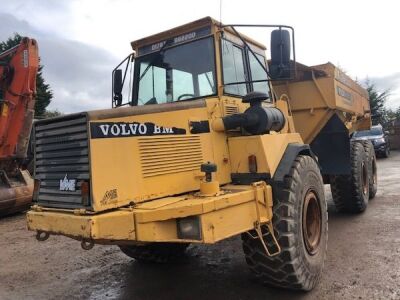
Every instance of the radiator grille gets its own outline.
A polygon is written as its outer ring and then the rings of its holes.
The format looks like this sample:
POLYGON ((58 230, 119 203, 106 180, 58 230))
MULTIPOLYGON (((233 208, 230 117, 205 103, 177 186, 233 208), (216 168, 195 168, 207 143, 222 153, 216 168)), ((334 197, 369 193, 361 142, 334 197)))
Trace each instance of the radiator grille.
POLYGON ((174 173, 190 171, 196 170, 200 170, 200 166, 203 161, 203 158, 200 137, 195 135, 190 136, 174 136, 143 138, 139 139, 140 158, 143 178, 174 173))
POLYGON ((237 114, 239 111, 238 107, 233 105, 225 105, 224 108, 224 115, 227 116, 225 115, 230 115, 237 114))
POLYGON ((35 144, 35 178, 40 180, 40 187, 38 196, 36 200, 39 205, 51 207, 74 208, 85 207, 89 205, 89 199, 83 200, 81 196, 80 184, 82 180, 89 181, 89 167, 88 144, 87 121, 85 114, 80 114, 59 118, 41 121, 36 123, 34 136, 35 144), (76 181, 76 191, 60 191, 60 181, 67 177, 67 179, 76 181))

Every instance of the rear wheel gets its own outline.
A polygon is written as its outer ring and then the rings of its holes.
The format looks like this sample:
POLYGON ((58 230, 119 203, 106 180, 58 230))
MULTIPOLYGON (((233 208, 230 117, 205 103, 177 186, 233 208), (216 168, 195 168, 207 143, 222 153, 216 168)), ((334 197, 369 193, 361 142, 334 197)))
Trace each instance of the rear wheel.
POLYGON ((367 208, 369 196, 369 164, 364 146, 359 142, 351 142, 351 175, 335 175, 331 176, 330 181, 332 196, 337 210, 341 212, 358 213, 362 212, 367 208))
POLYGON ((190 245, 187 243, 148 243, 150 244, 138 245, 119 245, 122 252, 128 256, 142 262, 167 263, 176 261, 183 257, 187 248, 190 245))
MULTIPOLYGON (((247 263, 258 280, 269 285, 285 288, 309 291, 318 283, 325 260, 328 234, 327 216, 327 205, 325 200, 323 184, 319 169, 315 161, 311 157, 299 155, 296 159, 291 169, 290 174, 286 176, 282 188, 274 188, 273 224, 276 236, 281 247, 281 253, 276 256, 271 257, 266 254, 259 238, 254 239, 255 233, 251 232, 242 234, 243 248, 247 263)), ((271 237, 267 232, 266 228, 262 228, 265 233, 265 242, 271 246, 271 237)))

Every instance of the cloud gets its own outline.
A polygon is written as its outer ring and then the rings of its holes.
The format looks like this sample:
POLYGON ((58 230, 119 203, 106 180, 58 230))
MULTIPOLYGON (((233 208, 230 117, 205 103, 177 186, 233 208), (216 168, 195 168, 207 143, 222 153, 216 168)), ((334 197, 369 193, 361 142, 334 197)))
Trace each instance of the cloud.
POLYGON ((19 20, 12 15, 10 14, 4 13, 0 13, 0 40, 4 40, 11 36, 15 33, 17 32, 21 34, 21 35, 25 35, 26 32, 29 32, 35 35, 39 33, 31 27, 28 22, 27 22, 23 20, 19 20))
POLYGON ((44 74, 54 90, 55 95, 52 107, 57 108, 64 112, 73 112, 98 108, 105 108, 110 106, 111 88, 111 71, 118 61, 118 60, 104 50, 79 42, 60 39, 44 39, 39 39, 40 51, 44 67, 44 74))
POLYGON ((21 20, 29 20, 30 27, 34 23, 36 28, 40 28, 40 32, 53 33, 57 33, 60 35, 65 36, 63 33, 67 32, 70 26, 70 21, 73 16, 73 12, 72 7, 77 0, 39 0, 41 1, 33 0, 15 0, 9 1, 5 0, 1 0, 1 9, 3 13, 9 13, 14 17, 21 20))
POLYGON ((378 91, 382 92, 389 91, 389 96, 387 101, 386 106, 393 109, 400 107, 400 88, 399 90, 400 82, 400 72, 396 72, 385 76, 378 76, 370 77, 366 78, 363 82, 367 80, 374 84, 378 91))
POLYGON ((400 72, 396 72, 386 76, 376 77, 369 77, 368 79, 373 83, 374 83, 379 90, 384 91, 388 90, 391 91, 395 89, 399 86, 400 82, 400 72))
POLYGON ((10 14, 0 13, 0 40, 4 40, 11 36, 16 32, 22 35, 32 37, 38 41, 41 63, 44 67, 43 74, 45 81, 49 84, 54 93, 54 97, 49 107, 51 109, 57 109, 63 113, 67 113, 102 108, 110 107, 111 103, 111 72, 113 67, 120 61, 110 53, 103 49, 80 42, 66 39, 40 30, 30 25, 27 21, 21 20, 10 14))

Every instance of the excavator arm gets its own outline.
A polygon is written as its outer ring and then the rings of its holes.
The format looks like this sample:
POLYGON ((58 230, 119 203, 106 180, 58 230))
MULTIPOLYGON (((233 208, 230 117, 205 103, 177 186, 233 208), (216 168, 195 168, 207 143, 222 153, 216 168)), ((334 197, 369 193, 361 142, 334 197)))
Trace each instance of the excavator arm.
POLYGON ((33 181, 28 171, 20 169, 21 163, 26 156, 33 121, 36 90, 36 78, 39 66, 39 62, 37 42, 33 39, 23 38, 20 44, 0 54, 0 215, 14 212, 23 209, 29 205, 32 199, 33 187, 33 181))
POLYGON ((0 160, 16 158, 21 159, 25 157, 33 120, 36 89, 36 78, 39 63, 37 42, 33 39, 23 38, 20 44, 3 53, 0 54, 0 160))

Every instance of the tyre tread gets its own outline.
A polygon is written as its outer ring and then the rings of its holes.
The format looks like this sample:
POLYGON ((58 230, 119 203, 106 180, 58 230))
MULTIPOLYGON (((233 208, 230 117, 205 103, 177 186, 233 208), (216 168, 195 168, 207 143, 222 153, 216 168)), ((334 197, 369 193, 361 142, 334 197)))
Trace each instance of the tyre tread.
MULTIPOLYGON (((362 190, 362 184, 360 184, 359 176, 362 171, 359 167, 359 160, 362 159, 366 160, 366 152, 363 146, 360 142, 356 141, 351 143, 351 175, 337 175, 331 176, 330 181, 332 196, 336 208, 339 212, 358 213, 365 211, 368 201, 365 201, 362 190)), ((369 195, 369 188, 368 193, 369 195)))
MULTIPOLYGON (((294 162, 290 174, 285 177, 285 186, 281 191, 287 195, 278 201, 274 198, 274 212, 273 223, 277 239, 281 248, 281 252, 278 256, 271 257, 267 255, 259 240, 253 238, 247 233, 242 234, 243 249, 245 254, 245 257, 250 269, 257 279, 265 284, 286 289, 301 290, 310 290, 320 281, 321 272, 313 275, 299 259, 299 241, 295 239, 303 239, 300 226, 295 221, 296 187, 302 182, 300 175, 299 169, 312 166, 313 170, 319 175, 320 184, 323 185, 322 180, 318 166, 314 160, 310 156, 299 155, 294 162)), ((327 208, 324 196, 322 209, 326 214, 327 208)), ((327 242, 322 250, 326 253, 327 242)), ((270 241, 266 240, 267 244, 272 245, 270 241)), ((326 235, 328 229, 326 223, 326 235)), ((324 264, 322 262, 321 271, 324 264)))

